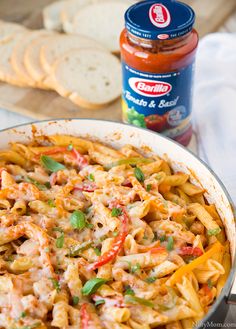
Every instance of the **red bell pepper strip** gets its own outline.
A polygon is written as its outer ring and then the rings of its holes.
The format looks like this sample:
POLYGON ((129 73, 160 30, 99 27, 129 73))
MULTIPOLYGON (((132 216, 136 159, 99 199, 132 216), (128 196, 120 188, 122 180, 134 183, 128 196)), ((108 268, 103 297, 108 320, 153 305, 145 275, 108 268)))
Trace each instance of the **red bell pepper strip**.
POLYGON ((82 155, 74 148, 72 148, 71 152, 73 156, 73 157, 76 161, 76 162, 80 169, 84 168, 85 167, 89 164, 88 160, 82 155))
POLYGON ((81 322, 81 329, 88 329, 89 327, 89 314, 87 308, 87 303, 83 303, 85 304, 82 304, 80 312, 81 322))
POLYGON ((196 247, 186 246, 188 247, 181 247, 178 253, 179 255, 184 256, 194 256, 198 257, 202 255, 203 253, 203 252, 200 248, 196 247))
POLYGON ((87 192, 94 192, 97 188, 96 184, 92 182, 84 182, 80 185, 76 185, 74 188, 74 190, 77 190, 87 192))
POLYGON ((150 249, 149 253, 150 252, 152 254, 161 253, 162 252, 166 252, 166 248, 164 247, 157 247, 150 249))
POLYGON ((106 264, 111 261, 115 258, 122 248, 125 240, 128 233, 128 228, 129 216, 124 206, 120 206, 122 205, 116 203, 112 203, 110 206, 111 209, 114 205, 117 208, 122 210, 122 214, 118 217, 121 221, 121 230, 117 237, 116 237, 112 246, 110 250, 109 250, 99 257, 97 261, 89 265, 88 265, 87 269, 91 271, 96 269, 105 264, 106 264))

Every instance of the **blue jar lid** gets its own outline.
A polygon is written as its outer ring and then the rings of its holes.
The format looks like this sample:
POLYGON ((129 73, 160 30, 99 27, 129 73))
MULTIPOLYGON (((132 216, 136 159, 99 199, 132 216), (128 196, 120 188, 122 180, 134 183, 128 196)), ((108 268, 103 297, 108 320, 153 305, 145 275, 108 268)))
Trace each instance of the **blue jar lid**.
POLYGON ((195 20, 195 14, 192 8, 181 2, 173 0, 159 0, 161 1, 146 0, 133 5, 125 12, 125 25, 127 30, 133 35, 144 39, 155 40, 159 39, 160 40, 171 39, 179 37, 191 31, 195 20))

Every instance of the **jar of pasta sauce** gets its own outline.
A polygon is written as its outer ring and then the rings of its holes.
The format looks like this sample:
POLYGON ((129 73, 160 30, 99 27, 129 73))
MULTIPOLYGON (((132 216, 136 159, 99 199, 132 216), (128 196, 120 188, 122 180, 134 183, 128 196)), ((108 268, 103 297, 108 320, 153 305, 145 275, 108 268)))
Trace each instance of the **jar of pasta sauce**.
POLYGON ((162 133, 184 145, 188 144, 191 138, 192 132, 191 117, 193 76, 195 56, 198 42, 198 35, 193 26, 195 19, 194 11, 187 5, 178 1, 162 0, 158 2, 151 0, 145 0, 132 6, 125 12, 125 29, 121 32, 120 42, 122 62, 123 79, 122 109, 124 122, 147 128, 162 133))

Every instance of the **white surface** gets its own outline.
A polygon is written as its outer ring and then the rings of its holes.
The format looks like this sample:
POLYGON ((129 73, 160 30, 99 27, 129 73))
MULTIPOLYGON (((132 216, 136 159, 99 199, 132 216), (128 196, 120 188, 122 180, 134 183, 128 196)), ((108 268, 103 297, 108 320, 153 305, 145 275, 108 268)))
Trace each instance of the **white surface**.
POLYGON ((195 130, 198 136, 198 148, 199 156, 206 161, 222 180, 234 201, 236 203, 236 105, 236 34, 216 33, 207 36, 201 40, 197 55, 195 85, 194 104, 195 130))

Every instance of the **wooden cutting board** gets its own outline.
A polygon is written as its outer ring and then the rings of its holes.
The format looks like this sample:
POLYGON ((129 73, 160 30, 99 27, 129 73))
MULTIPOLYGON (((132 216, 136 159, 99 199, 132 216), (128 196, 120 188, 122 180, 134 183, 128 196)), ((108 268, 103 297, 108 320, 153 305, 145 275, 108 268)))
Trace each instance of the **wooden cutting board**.
MULTIPOLYGON (((0 107, 35 119, 63 118, 75 117, 105 119, 117 121, 121 121, 121 106, 120 99, 116 101, 106 108, 99 110, 89 110, 78 107, 68 100, 61 97, 56 93, 51 91, 45 91, 29 88, 20 88, 2 83, 0 83, 0 107)), ((236 8, 236 0, 213 0, 209 1, 203 0, 185 0, 185 2, 191 5, 196 12, 197 18, 196 23, 196 27, 201 37, 210 32, 216 31, 223 23, 228 16, 233 13, 236 8)), ((35 1, 29 0, 0 0, 0 19, 21 23, 30 28, 37 29, 42 27, 42 17, 41 13, 44 6, 54 1, 51 0, 39 0, 35 1)))

